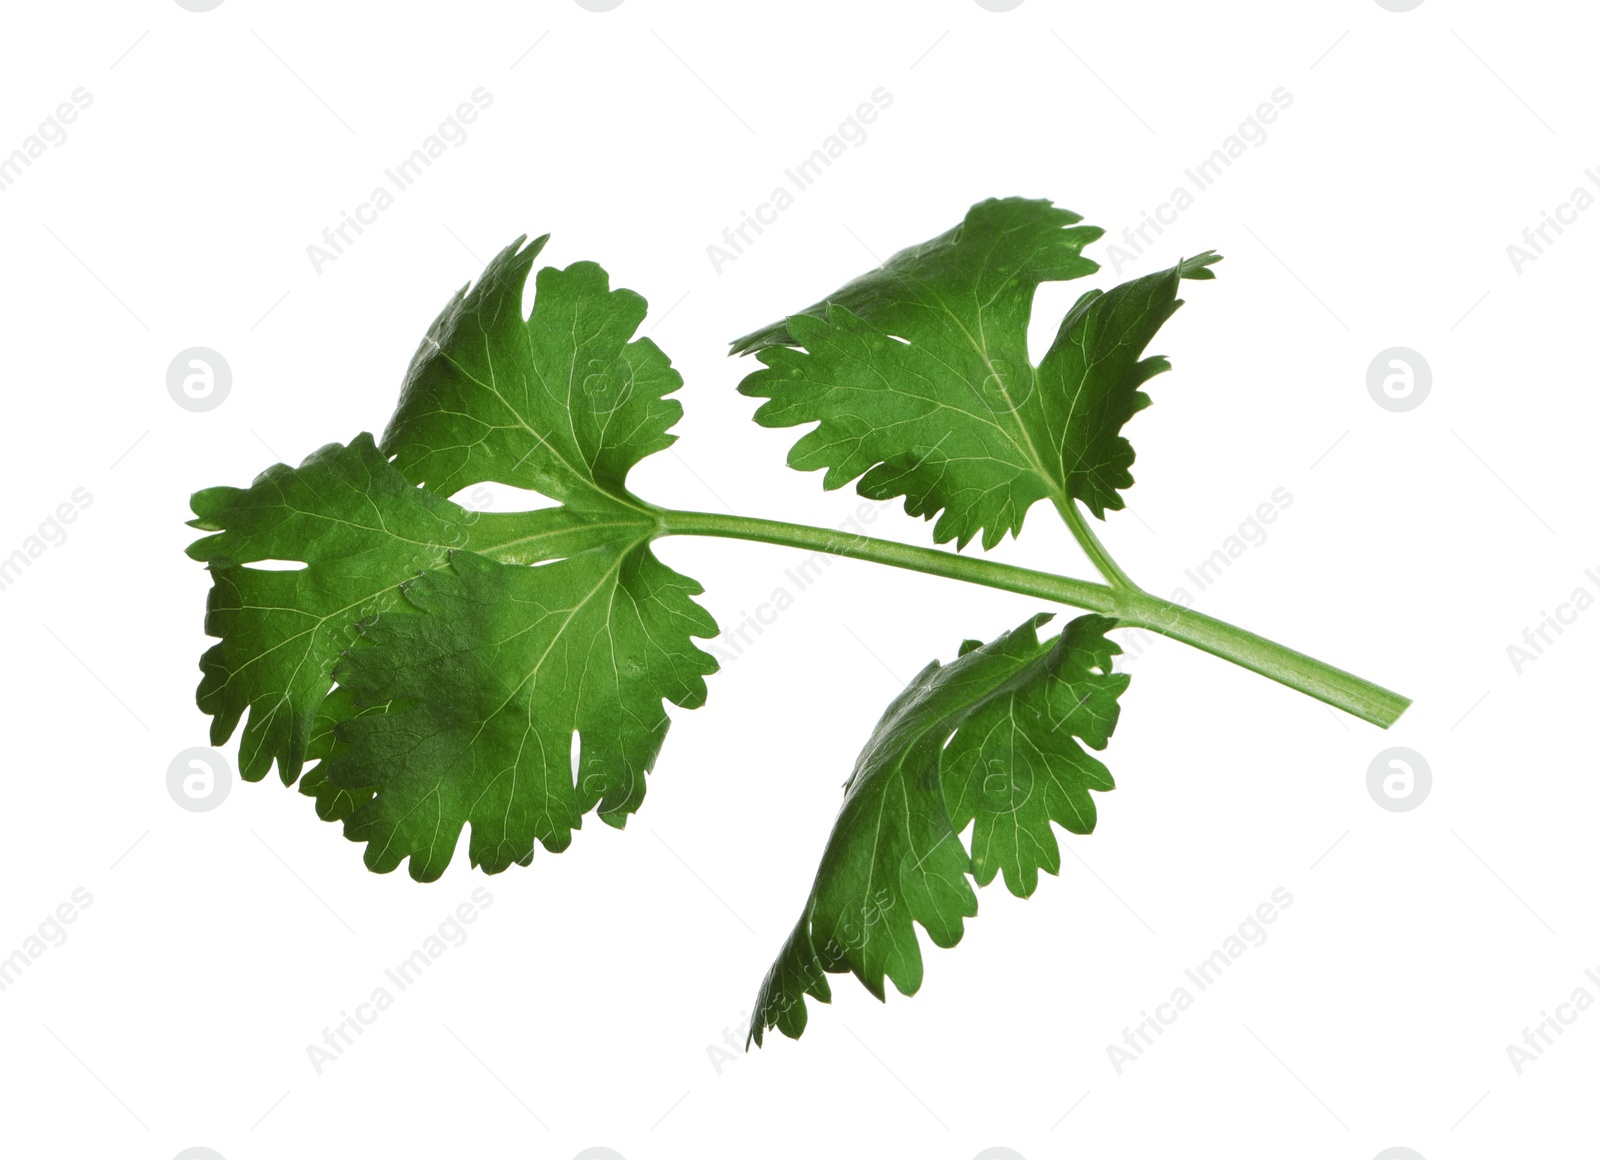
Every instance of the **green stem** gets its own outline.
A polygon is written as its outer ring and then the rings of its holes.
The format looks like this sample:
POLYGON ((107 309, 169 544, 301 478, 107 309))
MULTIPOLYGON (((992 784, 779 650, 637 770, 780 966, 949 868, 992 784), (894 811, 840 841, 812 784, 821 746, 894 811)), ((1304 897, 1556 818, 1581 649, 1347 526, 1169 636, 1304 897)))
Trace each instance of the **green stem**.
POLYGON ((1055 500, 1055 506, 1077 542, 1103 577, 1114 587, 1133 589, 1137 587, 1111 556, 1087 522, 1074 500, 1068 498, 1055 500))
POLYGON ((1144 629, 1181 641, 1267 677, 1385 729, 1394 723, 1411 703, 1409 699, 1349 673, 1247 631, 1139 590, 1131 584, 1108 586, 935 549, 912 546, 841 531, 770 520, 666 509, 657 513, 660 535, 693 535, 740 539, 824 552, 973 583, 1110 615, 1125 625, 1144 629))
POLYGON ((1316 698, 1387 730, 1412 703, 1410 699, 1369 681, 1239 627, 1138 590, 1118 594, 1118 618, 1126 624, 1132 624, 1185 643, 1316 698))
POLYGON ((1109 614, 1115 610, 1115 594, 1104 585, 940 550, 908 545, 844 531, 770 520, 699 512, 667 510, 658 513, 664 535, 693 535, 740 539, 813 550, 969 582, 1109 614))

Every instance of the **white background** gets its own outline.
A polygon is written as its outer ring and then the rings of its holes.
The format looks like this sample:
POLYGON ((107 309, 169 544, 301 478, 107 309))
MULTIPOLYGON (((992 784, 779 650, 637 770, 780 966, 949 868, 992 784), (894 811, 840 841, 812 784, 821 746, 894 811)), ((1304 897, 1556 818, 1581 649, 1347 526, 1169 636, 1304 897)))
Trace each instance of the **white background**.
MULTIPOLYGON (((94 502, 0 599, 6 733, 0 955, 16 950, 77 887, 94 902, 0 999, 0 1153, 33 1157, 168 1157, 200 1145, 227 1157, 571 1156, 601 1146, 628 1157, 1092 1155, 1358 1158, 1406 1145, 1428 1159, 1580 1154, 1600 1056, 1600 1014, 1586 1013, 1518 1076, 1505 1050, 1600 967, 1592 714, 1600 612, 1588 611, 1519 676, 1506 649, 1600 565, 1593 523, 1593 291, 1600 213, 1584 215, 1519 274, 1505 251, 1594 166, 1593 25, 1578 6, 1428 2, 1406 14, 1372 4, 1072 5, 1033 0, 1000 14, 971 3, 624 4, 602 15, 559 0, 432 6, 230 0, 202 15, 163 0, 10 6, 0 47, 0 154, 16 147, 80 85, 94 103, 0 198, 6 402, 0 555, 8 554, 80 486, 94 502), (1152 346, 1175 361, 1132 426, 1138 484, 1102 536, 1137 581, 1165 596, 1277 487, 1294 503, 1196 604, 1416 698, 1389 734, 1180 645, 1160 643, 1133 660, 1098 828, 1025 903, 991 886, 958 949, 929 951, 922 993, 880 1005, 845 976, 803 1037, 713 1065, 800 908, 855 753, 904 677, 1037 611, 1036 601, 840 561, 676 719, 642 811, 623 832, 590 822, 567 852, 489 880, 458 861, 438 884, 367 874, 354 847, 276 781, 238 786, 214 813, 186 813, 167 796, 167 763, 207 734, 194 700, 207 574, 184 556, 188 494, 384 425, 410 352, 446 298, 517 234, 554 232, 544 261, 596 260, 652 302, 651 332, 686 377, 681 442, 635 471, 634 489, 660 503, 837 525, 863 501, 783 466, 794 432, 757 429, 724 345, 954 223, 983 196, 1047 196, 1108 228, 1098 285, 1114 280, 1107 247, 1282 86, 1294 104, 1122 277, 1215 247, 1227 257, 1152 346), (480 85, 495 98, 469 135, 320 274, 305 250, 480 85), (494 900, 457 947, 320 1076, 306 1051, 479 886, 494 900), (737 261, 715 272, 706 250, 881 85, 893 107, 737 261), (1116 1073, 1106 1051, 1279 886, 1294 904, 1139 1060, 1116 1073), (1433 367, 1432 395, 1408 414, 1380 409, 1365 388, 1368 362, 1394 344, 1416 348, 1433 367), (221 351, 235 379, 223 406, 191 414, 167 396, 167 363, 194 344, 221 351), (1389 744, 1423 753, 1435 780, 1420 809, 1390 813, 1367 795, 1367 765, 1389 744)), ((706 584, 705 604, 725 626, 770 596, 800 554, 751 544, 667 541, 663 558, 706 584)), ((1073 542, 1043 506, 996 558, 1087 576, 1073 542)), ((885 505, 874 532, 926 544, 929 527, 885 505)), ((1086 282, 1040 293, 1043 337, 1086 282)))

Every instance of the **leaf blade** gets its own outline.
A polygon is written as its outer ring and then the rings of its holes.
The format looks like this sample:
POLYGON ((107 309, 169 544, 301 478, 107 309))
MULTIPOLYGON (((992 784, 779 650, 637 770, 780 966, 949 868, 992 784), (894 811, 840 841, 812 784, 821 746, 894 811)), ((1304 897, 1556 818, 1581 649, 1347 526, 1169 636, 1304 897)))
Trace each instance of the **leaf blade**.
POLYGON ((470 861, 492 874, 532 859, 535 839, 553 853, 565 849, 588 811, 619 827, 644 798, 644 776, 653 766, 670 723, 661 699, 689 709, 702 705, 715 661, 689 639, 715 634, 715 623, 693 600, 700 586, 660 564, 642 542, 622 551, 600 550, 530 569, 457 552, 447 570, 422 576, 406 587, 406 606, 368 625, 334 673, 357 705, 391 704, 388 713, 344 720, 335 730, 339 744, 329 761, 328 784, 338 788, 375 787, 375 796, 352 814, 346 836, 368 844, 368 868, 387 873, 407 858, 418 881, 435 880, 452 858, 462 828, 471 825, 470 861), (573 770, 570 743, 575 732, 582 738, 581 770, 573 770))
POLYGON ((1109 672, 1116 645, 1104 637, 1115 621, 1097 614, 1076 618, 1054 641, 1040 642, 1036 630, 1051 617, 1041 614, 984 646, 965 641, 955 661, 925 667, 885 712, 858 759, 802 915, 759 988, 750 1036, 759 1045, 767 1028, 797 1038, 807 1024, 804 997, 830 1001, 826 974, 850 971, 881 1001, 886 978, 907 996, 919 988, 924 972, 914 926, 922 927, 936 947, 955 946, 978 905, 968 877, 983 885, 1003 866, 1013 893, 1032 893, 1039 867, 1055 873, 1053 822, 1084 833, 1093 827, 1093 807, 1081 809, 1089 791, 1113 788, 1109 774, 1072 739, 1102 748, 1116 723, 1116 704, 1129 678, 1109 672), (1048 782, 1029 770, 1028 796, 1016 801, 1016 766, 1004 767, 1007 792, 997 797, 984 786, 992 763, 1013 755, 994 741, 1000 720, 1016 721, 1036 751, 1048 759, 1048 782), (1009 855, 1000 850, 995 837, 1008 821, 1018 836, 1009 855), (959 835, 975 819, 974 844, 981 847, 982 863, 962 845, 959 835))
POLYGON ((1081 499, 1098 515, 1123 504, 1119 492, 1131 484, 1132 448, 1119 431, 1149 400, 1137 388, 1168 364, 1139 355, 1177 304, 1175 287, 1181 278, 1210 278, 1213 253, 1104 293, 1089 292, 1066 317, 1049 354, 1034 367, 1025 342, 1034 292, 1043 281, 1080 277, 1098 268, 1078 251, 1102 232, 1047 202, 1014 198, 978 203, 956 229, 906 251, 812 307, 734 342, 733 353, 755 353, 763 365, 740 383, 740 393, 766 400, 754 416, 764 427, 812 426, 792 447, 788 463, 799 470, 824 470, 825 489, 856 481, 859 494, 880 500, 903 497, 906 512, 935 521, 934 539, 962 547, 979 535, 986 550, 1020 531, 1028 509, 1043 498, 1060 507, 1081 499))
POLYGON ((304 763, 316 713, 331 684, 332 663, 356 637, 355 621, 393 605, 406 576, 444 564, 449 548, 469 543, 467 513, 449 501, 410 486, 379 453, 370 435, 362 434, 346 446, 330 444, 310 455, 298 469, 279 464, 260 474, 248 489, 212 488, 194 494, 195 525, 212 533, 189 545, 189 556, 208 565, 213 581, 204 628, 219 641, 202 656, 197 705, 212 718, 211 744, 222 745, 248 713, 240 748, 240 774, 246 780, 260 780, 276 760, 285 784, 292 784, 304 763), (302 570, 273 571, 250 568, 249 564, 269 559, 304 562, 302 570))
POLYGON ((365 434, 345 449, 332 444, 297 468, 277 465, 248 489, 214 488, 196 494, 194 525, 208 532, 189 552, 211 565, 214 584, 208 630, 223 638, 207 655, 199 699, 220 745, 250 710, 239 762, 247 778, 260 778, 275 758, 287 784, 315 759, 300 788, 325 820, 344 821, 347 838, 368 843, 368 866, 384 872, 409 859, 413 877, 431 881, 449 864, 463 828, 471 825, 470 859, 492 873, 530 861, 536 839, 552 851, 565 848, 588 811, 619 827, 637 809, 669 723, 662 699, 686 709, 703 703, 714 660, 691 643, 718 630, 695 600, 701 586, 659 563, 647 545, 660 530, 655 509, 627 492, 626 475, 638 461, 673 442, 681 378, 653 342, 633 337, 646 311, 642 296, 617 289, 593 262, 538 271, 532 311, 524 318, 520 300, 543 238, 502 250, 477 283, 453 296, 420 345, 381 447, 365 434), (527 513, 468 513, 442 496, 488 480, 539 490, 560 505, 527 513), (251 685, 252 640, 273 654, 305 636, 312 621, 313 659, 251 685), (243 563, 267 558, 304 561, 299 572, 248 571, 243 563), (516 640, 544 642, 538 659, 516 652, 516 640), (583 776, 572 771, 573 734, 582 738, 583 776), (504 717, 509 705, 525 719, 520 733, 504 717), (453 728, 478 742, 445 746, 453 728))
POLYGON ((521 307, 524 284, 548 235, 524 246, 521 238, 492 259, 475 285, 458 293, 434 322, 412 360, 397 408, 382 438, 382 448, 405 476, 445 495, 486 480, 534 490, 578 508, 640 505, 625 491, 626 474, 640 459, 673 443, 669 430, 682 416, 681 403, 665 397, 683 385, 681 377, 652 340, 632 337, 646 315, 646 299, 627 289, 611 289, 606 271, 590 261, 538 270, 533 309, 525 319, 521 307))

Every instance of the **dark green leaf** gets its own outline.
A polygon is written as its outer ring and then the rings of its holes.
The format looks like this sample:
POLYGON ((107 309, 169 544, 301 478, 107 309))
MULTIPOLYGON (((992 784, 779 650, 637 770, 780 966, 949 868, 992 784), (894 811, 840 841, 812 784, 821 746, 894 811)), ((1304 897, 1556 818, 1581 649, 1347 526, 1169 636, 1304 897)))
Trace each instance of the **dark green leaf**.
POLYGON ((261 778, 276 758, 285 783, 293 783, 307 758, 321 761, 301 786, 325 819, 345 821, 347 837, 368 843, 367 864, 387 872, 409 857, 414 878, 438 878, 469 823, 471 861, 492 872, 531 859, 535 840, 560 851, 589 809, 619 827, 637 807, 669 723, 662 699, 690 709, 702 703, 713 662, 691 639, 715 635, 716 625, 692 600, 701 587, 658 562, 647 545, 659 530, 655 510, 626 491, 626 474, 641 458, 672 443, 680 378, 653 342, 632 337, 646 311, 639 295, 610 288, 605 272, 591 263, 539 271, 532 317, 523 318, 520 298, 542 240, 498 254, 478 284, 454 297, 415 355, 381 453, 368 436, 318 452, 297 470, 278 464, 247 489, 213 488, 194 496, 195 526, 217 533, 194 543, 190 555, 209 562, 215 580, 206 630, 223 639, 206 654, 199 704, 213 716, 213 744, 224 742, 248 710, 239 763, 246 778, 261 778), (538 490, 562 506, 524 513, 468 513, 443 497, 487 480, 538 490), (270 571, 246 566, 264 560, 304 562, 298 571, 270 571), (574 733, 582 739, 582 771, 572 769, 574 733))
POLYGON ((405 585, 406 608, 388 612, 369 625, 334 674, 358 706, 389 704, 389 711, 346 720, 336 727, 337 744, 327 764, 329 786, 354 791, 375 787, 375 796, 355 810, 346 829, 351 840, 366 841, 368 868, 387 873, 409 856, 412 878, 436 879, 450 861, 464 824, 471 823, 470 861, 491 873, 531 861, 535 838, 553 853, 565 850, 584 813, 598 806, 600 819, 618 827, 637 809, 669 724, 662 700, 693 709, 705 701, 704 677, 717 666, 690 638, 715 635, 716 624, 692 599, 702 588, 662 565, 642 542, 622 552, 602 549, 530 569, 456 552, 448 570, 426 574, 405 585), (582 754, 574 763, 574 733, 582 754))
POLYGON ((1034 294, 1041 282, 1080 277, 1098 268, 1078 252, 1102 232, 1047 202, 1013 198, 976 204, 958 228, 909 250, 804 311, 734 343, 735 353, 757 352, 764 366, 742 382, 740 392, 767 400, 755 417, 765 427, 816 425, 792 447, 788 463, 799 470, 825 469, 824 487, 835 488, 858 478, 860 494, 878 500, 903 496, 908 513, 936 520, 934 539, 964 545, 980 532, 986 549, 1020 530, 1027 510, 1042 498, 1062 506, 1079 499, 1102 517, 1106 508, 1120 508, 1134 452, 1119 430, 1149 399, 1137 388, 1169 365, 1161 358, 1141 359, 1144 348, 1176 306, 1180 278, 1210 278, 1211 253, 1102 294, 1094 290, 1078 300, 1038 369, 1028 359, 1027 330, 1034 294))
POLYGON ((665 397, 683 384, 662 351, 647 337, 629 341, 646 314, 646 300, 629 289, 611 290, 605 270, 591 262, 538 270, 532 315, 524 319, 521 306, 525 282, 546 237, 524 246, 520 239, 491 260, 476 285, 457 294, 430 328, 411 363, 398 406, 381 443, 405 477, 447 496, 479 482, 494 481, 537 491, 577 509, 631 509, 636 517, 645 507, 626 493, 626 473, 641 459, 675 441, 668 431, 682 415, 681 404, 665 397))
POLYGON ((245 780, 260 780, 276 759, 284 784, 292 784, 303 767, 317 709, 330 688, 333 662, 356 638, 356 621, 394 606, 402 579, 445 564, 449 549, 470 543, 468 514, 448 500, 410 485, 378 452, 369 435, 361 435, 347 447, 330 443, 295 469, 279 463, 261 474, 248 489, 214 487, 193 495, 194 526, 214 533, 192 543, 187 554, 208 563, 213 582, 205 624, 207 634, 221 638, 202 658, 198 706, 212 716, 211 743, 222 744, 249 711, 239 750, 239 771, 245 780), (249 566, 267 560, 304 562, 299 570, 268 570, 249 566))
POLYGON ((1104 636, 1116 621, 1099 615, 1079 616, 1053 641, 1039 642, 1036 629, 1051 618, 1041 614, 987 645, 965 641, 955 662, 929 664, 888 708, 858 759, 805 909, 758 993, 751 1034, 758 1045, 767 1027, 797 1038, 806 1024, 805 994, 826 1002, 832 997, 825 974, 851 971, 881 1000, 886 977, 905 995, 919 989, 923 970, 915 923, 940 947, 954 946, 978 906, 967 875, 984 885, 1002 868, 1012 892, 1026 896, 1036 884, 1039 867, 1055 874, 1060 861, 1050 822, 1083 834, 1092 829, 1096 813, 1088 791, 1112 789, 1111 776, 1073 740, 1102 749, 1114 727, 1127 676, 1110 673, 1111 656, 1121 650, 1104 636), (975 821, 971 856, 958 834, 975 821))

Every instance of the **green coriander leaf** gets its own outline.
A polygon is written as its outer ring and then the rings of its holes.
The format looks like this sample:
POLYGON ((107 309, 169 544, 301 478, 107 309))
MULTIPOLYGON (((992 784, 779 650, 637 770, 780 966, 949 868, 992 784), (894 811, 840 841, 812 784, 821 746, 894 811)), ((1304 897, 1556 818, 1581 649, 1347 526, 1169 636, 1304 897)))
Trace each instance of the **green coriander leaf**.
POLYGON ((1119 490, 1131 484, 1132 449, 1119 430, 1149 399, 1137 388, 1168 365, 1164 359, 1140 357, 1149 340, 1179 304, 1176 287, 1182 278, 1210 278, 1211 253, 1104 293, 1090 291, 1068 314, 1049 353, 1036 369, 1027 355, 1027 331, 1035 291, 1042 282, 1077 278, 1098 268, 1079 251, 1103 232, 1046 201, 1012 198, 976 204, 958 228, 899 254, 822 302, 732 344, 735 353, 756 352, 764 366, 740 383, 741 393, 769 400, 755 414, 764 427, 816 424, 790 450, 789 465, 801 470, 825 469, 824 486, 832 489, 859 478, 858 492, 873 500, 904 497, 907 513, 936 519, 934 539, 963 546, 981 532, 986 549, 1020 530, 1027 510, 1042 498, 1061 506, 1080 499, 1098 515, 1123 505, 1119 490))
POLYGON ((1161 326, 1184 303, 1177 296, 1181 279, 1212 280, 1211 267, 1221 256, 1210 252, 1182 261, 1178 266, 1117 286, 1103 293, 1095 289, 1082 296, 1063 320, 1056 337, 1036 371, 1038 408, 1028 409, 1028 422, 1038 416, 1040 431, 1054 434, 1038 444, 1050 477, 1102 519, 1106 510, 1125 507, 1120 491, 1132 485, 1133 447, 1120 433, 1127 421, 1151 402, 1140 386, 1171 367, 1163 356, 1140 357, 1161 326))
POLYGON ((408 858, 413 878, 437 879, 469 824, 471 862, 493 872, 531 859, 535 841, 561 851, 588 810, 617 827, 637 808, 669 723, 663 701, 696 708, 715 664, 691 639, 716 635, 716 624, 693 600, 701 586, 660 564, 647 545, 660 530, 656 510, 626 491, 626 473, 643 457, 672 443, 680 378, 653 343, 632 337, 646 311, 639 295, 610 288, 605 272, 591 263, 540 271, 531 317, 522 316, 521 294, 543 240, 503 250, 476 285, 456 295, 433 325, 412 364, 381 452, 369 436, 323 449, 299 468, 273 467, 246 490, 218 487, 195 496, 196 526, 217 533, 193 544, 191 554, 210 563, 215 581, 207 630, 223 639, 204 660, 200 705, 214 715, 213 742, 224 742, 248 709, 240 769, 258 779, 276 758, 284 781, 293 783, 307 760, 319 761, 300 786, 325 820, 344 821, 347 838, 368 843, 368 866, 386 872, 408 858), (488 480, 539 490, 561 506, 523 513, 471 513, 442 496, 488 480), (298 571, 272 571, 245 566, 260 560, 299 561, 298 571))
POLYGON ((306 758, 318 762, 299 779, 299 793, 314 799, 316 811, 323 821, 344 822, 363 804, 371 800, 375 792, 373 786, 345 789, 334 786, 328 779, 328 757, 339 744, 335 736, 335 728, 342 721, 358 716, 374 715, 386 712, 389 707, 387 702, 357 709, 351 690, 341 687, 334 689, 323 701, 314 720, 306 758))
POLYGON ((446 496, 472 484, 491 481, 534 490, 579 510, 624 508, 649 524, 644 505, 626 493, 625 478, 632 465, 676 440, 667 430, 682 416, 681 404, 666 397, 683 383, 661 350, 647 337, 629 341, 646 314, 646 300, 628 289, 611 290, 605 270, 591 262, 538 270, 532 314, 525 319, 521 307, 525 281, 547 235, 523 247, 521 239, 493 258, 476 285, 457 294, 433 324, 412 360, 397 409, 382 439, 383 450, 406 477, 446 496))
POLYGON ((825 974, 851 971, 881 1000, 886 977, 905 995, 919 989, 923 970, 915 923, 940 947, 955 946, 978 905, 967 875, 985 885, 1002 868, 1012 892, 1026 896, 1036 884, 1039 867, 1055 874, 1060 862, 1050 822, 1080 833, 1091 831, 1096 816, 1088 791, 1113 788, 1105 767, 1082 751, 1074 737, 1097 749, 1104 746, 1117 720, 1117 701, 1129 678, 1109 672, 1116 645, 1104 637, 1116 621, 1096 614, 1076 618, 1054 641, 1040 642, 1036 631, 1050 616, 1042 613, 989 644, 967 641, 951 664, 930 663, 888 708, 858 759, 804 911, 759 990, 750 1034, 758 1045, 767 1027, 797 1038, 806 1024, 805 994, 825 1002, 832 996, 825 974), (957 836, 974 823, 972 855, 957 836))
POLYGON ((1084 617, 1070 621, 1055 645, 1036 658, 964 721, 941 757, 941 782, 954 829, 960 832, 976 822, 969 841, 973 875, 979 885, 988 885, 1000 871, 1014 896, 1029 897, 1036 888, 1040 869, 1053 875, 1059 872, 1060 855, 1051 822, 1077 835, 1093 832, 1097 810, 1089 790, 1109 791, 1115 787, 1107 767, 1081 747, 1104 750, 1119 717, 1118 699, 1129 683, 1127 674, 1111 674, 1112 655, 1121 650, 1105 636, 1104 618, 1084 617))
POLYGON ((501 564, 470 553, 454 553, 448 570, 424 574, 405 586, 406 608, 389 611, 367 626, 334 674, 358 706, 389 704, 387 712, 346 719, 336 727, 337 742, 327 762, 328 785, 349 791, 376 790, 350 817, 346 836, 367 843, 366 862, 373 871, 388 872, 409 856, 411 877, 421 881, 437 879, 453 856, 463 824, 471 824, 471 863, 491 873, 531 861, 535 838, 553 853, 566 849, 584 813, 596 807, 602 820, 619 828, 639 804, 668 727, 663 697, 684 708, 697 708, 705 699, 704 679, 717 665, 690 638, 715 635, 716 624, 693 600, 701 586, 663 566, 642 542, 624 551, 601 549, 535 568, 501 564))
POLYGON ((251 782, 263 778, 275 759, 284 784, 293 784, 309 756, 308 746, 336 657, 357 639, 356 623, 395 605, 401 581, 422 571, 444 567, 451 549, 478 550, 504 560, 532 563, 609 541, 621 527, 636 532, 639 522, 628 516, 585 518, 563 508, 511 514, 469 512, 406 480, 378 451, 370 435, 361 434, 347 446, 328 444, 295 468, 279 463, 258 476, 249 488, 215 487, 194 494, 192 526, 212 533, 192 543, 187 554, 208 564, 213 583, 205 624, 206 633, 221 639, 202 656, 198 706, 212 717, 211 744, 224 744, 248 711, 239 751, 240 776, 251 782), (263 561, 302 564, 295 570, 251 566, 263 561))
POLYGON ((261 474, 249 488, 214 487, 193 495, 194 526, 213 533, 192 543, 187 554, 208 564, 213 584, 207 607, 205 632, 220 639, 202 657, 198 706, 212 717, 211 744, 223 744, 249 711, 239 750, 239 769, 244 780, 260 780, 276 760, 284 782, 291 785, 304 765, 317 711, 331 685, 334 660, 357 638, 356 621, 394 606, 400 581, 420 571, 444 566, 449 549, 470 544, 468 514, 446 499, 411 485, 381 455, 368 434, 345 446, 330 443, 294 469, 279 463, 261 474), (249 566, 267 560, 304 563, 297 570, 271 570, 249 566))
MULTIPOLYGON (((962 224, 933 239, 898 252, 876 270, 860 277, 800 313, 823 320, 832 309, 840 307, 897 335, 902 327, 919 328, 942 316, 957 328, 966 314, 981 318, 992 350, 1026 361, 1026 329, 1035 288, 1043 282, 1068 280, 1096 272, 1099 264, 1081 255, 1082 248, 1104 235, 1100 227, 1079 225, 1081 216, 1042 199, 988 199, 970 208, 962 224)), ((768 347, 797 345, 793 317, 736 340, 732 345, 734 354, 752 353, 768 347)))

